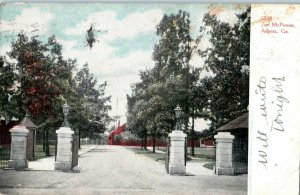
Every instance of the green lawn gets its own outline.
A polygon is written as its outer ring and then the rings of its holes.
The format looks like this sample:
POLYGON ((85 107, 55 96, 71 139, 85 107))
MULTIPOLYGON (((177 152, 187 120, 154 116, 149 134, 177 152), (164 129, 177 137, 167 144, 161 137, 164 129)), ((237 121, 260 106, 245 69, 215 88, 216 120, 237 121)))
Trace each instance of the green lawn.
MULTIPOLYGON (((195 156, 195 157, 199 158, 203 158, 215 160, 216 153, 216 149, 214 148, 197 147, 196 146, 194 150, 195 156)), ((191 154, 191 149, 189 146, 188 151, 188 153, 191 154)))
POLYGON ((206 155, 202 154, 195 154, 196 159, 197 158, 201 158, 206 159, 210 161, 212 160, 215 161, 215 156, 206 155))
MULTIPOLYGON (((191 161, 196 163, 198 162, 205 163, 203 166, 208 169, 213 170, 213 169, 215 165, 215 156, 207 155, 201 154, 203 155, 197 154, 194 157, 190 155, 188 155, 188 157, 187 161, 191 161)), ((155 160, 156 161, 165 161, 166 155, 165 153, 153 153, 152 150, 141 150, 141 148, 132 148, 128 147, 128 149, 134 152, 134 153, 143 155, 151 158, 155 160)))
MULTIPOLYGON (((165 153, 153 153, 152 150, 142 150, 139 148, 127 148, 133 151, 137 154, 141 154, 151 158, 157 161, 165 161, 166 155, 165 153)), ((205 162, 214 162, 215 160, 215 158, 210 156, 202 155, 195 155, 195 157, 193 157, 190 155, 188 155, 188 157, 187 161, 205 162)))
MULTIPOLYGON (((43 145, 36 145, 35 148, 35 157, 36 161, 38 159, 45 158, 46 156, 44 151, 43 150, 43 145)), ((54 156, 55 154, 55 145, 49 145, 50 155, 50 156, 54 156)))
POLYGON ((153 153, 152 150, 143 150, 145 149, 141 150, 140 148, 127 148, 129 149, 133 151, 133 152, 137 154, 141 154, 151 158, 155 160, 156 161, 165 161, 166 154, 164 153, 153 153))

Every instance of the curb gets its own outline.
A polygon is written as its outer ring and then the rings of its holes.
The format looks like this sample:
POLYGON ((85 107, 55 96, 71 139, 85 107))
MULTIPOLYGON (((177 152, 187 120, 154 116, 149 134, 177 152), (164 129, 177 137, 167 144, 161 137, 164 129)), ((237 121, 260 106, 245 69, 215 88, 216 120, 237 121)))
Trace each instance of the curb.
POLYGON ((83 152, 80 154, 77 155, 80 156, 85 154, 91 151, 96 149, 97 148, 97 144, 96 146, 83 152))

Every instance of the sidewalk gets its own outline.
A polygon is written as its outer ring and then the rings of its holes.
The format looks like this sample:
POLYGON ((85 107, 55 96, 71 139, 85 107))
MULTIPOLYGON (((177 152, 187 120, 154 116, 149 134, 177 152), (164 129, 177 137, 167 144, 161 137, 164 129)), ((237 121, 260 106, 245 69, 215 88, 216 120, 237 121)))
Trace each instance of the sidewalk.
POLYGON ((205 166, 202 166, 208 162, 196 162, 188 161, 186 164, 186 173, 189 175, 202 176, 206 175, 205 176, 211 175, 210 176, 214 175, 213 170, 203 167, 205 166))
MULTIPOLYGON (((48 171, 54 171, 54 169, 55 157, 53 156, 45 158, 44 158, 34 161, 29 161, 28 164, 28 170, 41 171, 39 170, 48 171)), ((92 150, 97 148, 98 145, 81 145, 81 149, 78 152, 79 156, 80 156, 92 150)))

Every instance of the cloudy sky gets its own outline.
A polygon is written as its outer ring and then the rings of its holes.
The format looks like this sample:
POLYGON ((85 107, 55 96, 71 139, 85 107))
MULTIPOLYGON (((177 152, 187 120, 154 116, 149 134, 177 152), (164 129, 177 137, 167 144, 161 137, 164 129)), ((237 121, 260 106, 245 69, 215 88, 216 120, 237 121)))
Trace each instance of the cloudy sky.
MULTIPOLYGON (((202 23, 203 14, 210 12, 217 14, 220 19, 233 24, 236 20, 235 13, 240 13, 245 10, 246 5, 219 5, 197 4, 166 4, 134 3, 130 4, 104 3, 79 3, 77 4, 65 3, 56 4, 36 3, 16 4, 11 3, 0 6, 0 55, 5 55, 6 52, 10 50, 10 42, 14 40, 17 34, 22 31, 31 36, 37 35, 41 40, 46 41, 49 36, 55 35, 58 41, 63 47, 63 54, 65 57, 76 58, 80 68, 84 63, 88 63, 91 71, 98 80, 99 84, 105 81, 109 82, 106 93, 112 96, 111 102, 112 108, 111 115, 118 115, 122 116, 121 123, 126 122, 126 95, 131 93, 131 84, 139 81, 138 71, 153 67, 152 53, 154 44, 159 40, 156 34, 156 26, 160 21, 164 14, 177 13, 179 9, 189 12, 191 17, 191 32, 194 37, 196 36, 202 23), (91 50, 86 43, 86 34, 91 25, 95 30, 95 34, 97 41, 91 50)), ((201 66, 203 62, 196 54, 192 61, 193 66, 201 66)), ((204 41, 201 47, 206 47, 209 41, 204 41)), ((199 122, 198 129, 204 129, 200 125, 204 123, 199 122)))

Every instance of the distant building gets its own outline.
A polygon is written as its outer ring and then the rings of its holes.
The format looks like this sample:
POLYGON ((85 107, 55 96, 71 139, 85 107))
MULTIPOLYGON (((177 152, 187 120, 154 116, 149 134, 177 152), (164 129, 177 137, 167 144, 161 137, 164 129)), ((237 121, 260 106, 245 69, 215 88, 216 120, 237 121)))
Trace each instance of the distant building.
POLYGON ((202 138, 200 138, 200 147, 214 147, 215 145, 215 138, 214 140, 213 135, 210 136, 202 138))

